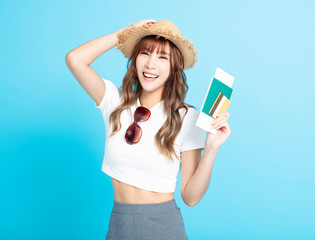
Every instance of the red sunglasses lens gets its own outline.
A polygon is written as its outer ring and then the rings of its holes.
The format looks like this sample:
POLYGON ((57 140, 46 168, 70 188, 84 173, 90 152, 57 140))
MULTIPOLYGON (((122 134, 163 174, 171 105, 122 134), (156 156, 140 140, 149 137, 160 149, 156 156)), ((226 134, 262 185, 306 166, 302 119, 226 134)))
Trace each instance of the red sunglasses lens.
POLYGON ((138 143, 141 137, 142 133, 142 131, 140 127, 135 123, 132 123, 128 128, 125 135, 125 140, 126 138, 127 143, 131 144, 138 143))
POLYGON ((137 108, 134 114, 134 123, 131 124, 128 128, 125 135, 125 140, 126 138, 127 143, 132 144, 138 143, 142 135, 142 131, 140 127, 137 123, 137 122, 141 122, 146 121, 148 120, 151 114, 150 110, 144 107, 141 106, 137 108))
POLYGON ((134 117, 135 121, 144 121, 148 120, 151 114, 150 110, 144 107, 138 107, 135 112, 134 117))

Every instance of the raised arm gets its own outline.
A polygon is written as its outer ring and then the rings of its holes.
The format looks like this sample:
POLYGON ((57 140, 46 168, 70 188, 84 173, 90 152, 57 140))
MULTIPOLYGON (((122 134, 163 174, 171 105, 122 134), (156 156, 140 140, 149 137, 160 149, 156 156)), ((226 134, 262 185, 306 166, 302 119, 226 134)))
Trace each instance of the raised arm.
MULTIPOLYGON (((67 53, 65 60, 68 67, 74 76, 87 93, 94 99, 97 105, 99 105, 105 94, 106 90, 105 84, 101 78, 90 66, 91 63, 101 55, 118 44, 118 35, 123 29, 121 30, 95 39, 85 43, 67 53)), ((156 21, 152 19, 146 19, 148 20, 143 20, 135 24, 135 26, 141 26, 147 23, 154 22, 156 21)))
POLYGON ((91 63, 102 54, 104 53, 118 44, 118 40, 117 35, 123 30, 119 30, 119 31, 100 37, 85 43, 78 47, 70 51, 66 56, 65 60, 68 67, 74 76, 87 93, 94 99, 97 105, 99 105, 104 95, 106 90, 104 82, 101 78, 90 66, 91 63))

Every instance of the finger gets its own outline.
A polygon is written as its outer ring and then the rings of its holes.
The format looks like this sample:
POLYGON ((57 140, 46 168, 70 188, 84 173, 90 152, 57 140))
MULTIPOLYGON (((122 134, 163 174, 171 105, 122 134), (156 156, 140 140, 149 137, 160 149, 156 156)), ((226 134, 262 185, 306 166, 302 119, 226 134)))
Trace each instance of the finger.
POLYGON ((227 135, 225 136, 230 136, 231 134, 231 130, 229 124, 225 124, 227 125, 223 127, 225 128, 223 129, 225 134, 227 135))
POLYGON ((225 113, 221 113, 216 116, 219 117, 225 117, 227 120, 230 116, 230 113, 228 112, 223 112, 225 113))
POLYGON ((228 113, 222 113, 218 115, 217 114, 217 118, 223 118, 227 120, 229 118, 230 114, 228 113))
POLYGON ((152 19, 148 19, 144 21, 146 25, 148 23, 153 23, 158 22, 156 20, 152 19))
POLYGON ((146 20, 142 20, 134 24, 134 26, 139 27, 141 27, 147 24, 152 24, 158 21, 154 20, 155 19, 144 19, 146 20))
POLYGON ((211 124, 215 124, 221 121, 227 121, 227 120, 226 116, 222 115, 224 116, 216 117, 211 123, 211 124))
POLYGON ((225 132, 230 134, 231 131, 230 128, 229 124, 226 122, 221 126, 223 126, 225 131, 227 131, 225 132))
POLYGON ((231 132, 229 125, 227 122, 223 122, 219 124, 217 128, 217 130, 222 130, 225 134, 229 136, 231 132))
POLYGON ((222 119, 217 119, 213 121, 212 120, 211 125, 215 127, 216 125, 222 121, 222 119))
POLYGON ((225 124, 224 122, 221 122, 219 123, 213 127, 217 129, 217 130, 221 129, 221 131, 223 126, 224 128, 225 124))
POLYGON ((226 122, 226 120, 222 118, 223 119, 216 120, 211 123, 213 127, 215 127, 220 126, 218 125, 224 122, 226 122))

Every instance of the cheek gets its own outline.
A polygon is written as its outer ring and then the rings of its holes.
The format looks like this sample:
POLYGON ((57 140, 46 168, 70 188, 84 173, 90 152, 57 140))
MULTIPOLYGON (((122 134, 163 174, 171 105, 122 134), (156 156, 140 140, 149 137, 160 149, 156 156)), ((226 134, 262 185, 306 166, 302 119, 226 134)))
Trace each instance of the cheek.
POLYGON ((165 64, 163 68, 163 70, 164 74, 168 77, 170 74, 170 64, 168 63, 169 64, 165 64))
POLYGON ((141 62, 137 57, 136 62, 136 64, 135 65, 137 73, 139 73, 141 66, 141 62))
POLYGON ((143 61, 143 60, 141 56, 142 55, 138 55, 136 58, 136 66, 141 66, 143 61))

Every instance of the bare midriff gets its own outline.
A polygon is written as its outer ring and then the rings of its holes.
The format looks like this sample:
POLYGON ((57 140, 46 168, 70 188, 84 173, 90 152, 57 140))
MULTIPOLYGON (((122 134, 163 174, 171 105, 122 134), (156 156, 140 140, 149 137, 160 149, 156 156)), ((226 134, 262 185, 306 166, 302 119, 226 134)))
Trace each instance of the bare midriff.
POLYGON ((125 183, 119 181, 113 178, 111 178, 114 191, 114 201, 122 203, 133 204, 144 204, 159 203, 166 202, 170 201, 174 199, 174 193, 162 193, 150 191, 138 188, 125 183))

